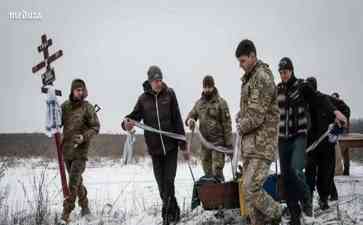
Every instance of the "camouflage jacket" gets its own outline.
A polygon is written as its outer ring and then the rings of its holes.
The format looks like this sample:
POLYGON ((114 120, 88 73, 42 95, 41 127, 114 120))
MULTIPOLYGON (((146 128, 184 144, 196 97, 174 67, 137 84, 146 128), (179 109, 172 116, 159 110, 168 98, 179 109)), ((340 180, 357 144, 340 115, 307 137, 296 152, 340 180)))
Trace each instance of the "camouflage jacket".
POLYGON ((91 105, 88 101, 84 101, 81 103, 74 103, 68 100, 61 105, 62 111, 63 137, 63 151, 64 159, 67 160, 84 159, 86 160, 91 139, 94 135, 98 134, 100 127, 99 121, 93 105, 91 105), (74 140, 74 136, 79 134, 83 135, 84 139, 83 143, 75 147, 74 140))
POLYGON ((213 97, 208 101, 204 95, 198 100, 189 114, 186 120, 187 121, 191 118, 195 120, 199 120, 200 131, 204 138, 208 141, 216 145, 223 146, 232 146, 232 136, 231 119, 227 102, 223 98, 219 96, 217 89, 215 89, 216 91, 213 97))
POLYGON ((279 111, 277 99, 277 90, 272 73, 268 65, 259 60, 252 71, 243 75, 242 79, 240 106, 240 134, 242 138, 242 146, 241 146, 243 158, 259 158, 269 160, 274 160, 277 149, 278 137, 278 133, 279 111))

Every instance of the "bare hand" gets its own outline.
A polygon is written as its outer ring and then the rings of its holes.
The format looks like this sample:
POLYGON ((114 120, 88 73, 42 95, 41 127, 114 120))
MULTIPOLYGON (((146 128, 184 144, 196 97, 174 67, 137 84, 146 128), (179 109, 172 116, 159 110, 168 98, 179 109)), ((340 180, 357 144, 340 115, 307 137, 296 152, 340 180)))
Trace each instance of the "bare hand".
POLYGON ((130 119, 125 119, 124 122, 125 127, 127 131, 131 131, 134 127, 135 125, 134 121, 128 120, 130 119))
POLYGON ((347 119, 340 111, 336 110, 335 112, 334 110, 334 113, 336 117, 336 119, 335 120, 339 127, 346 127, 347 125, 347 119))
POLYGON ((183 151, 183 156, 186 161, 189 161, 191 157, 191 153, 190 153, 189 149, 183 151))
POLYGON ((188 126, 190 130, 194 130, 195 129, 195 125, 196 121, 193 119, 189 119, 188 122, 188 126))
POLYGON ((83 135, 81 134, 76 134, 78 135, 74 135, 73 140, 73 142, 77 145, 79 145, 83 143, 84 139, 83 135))

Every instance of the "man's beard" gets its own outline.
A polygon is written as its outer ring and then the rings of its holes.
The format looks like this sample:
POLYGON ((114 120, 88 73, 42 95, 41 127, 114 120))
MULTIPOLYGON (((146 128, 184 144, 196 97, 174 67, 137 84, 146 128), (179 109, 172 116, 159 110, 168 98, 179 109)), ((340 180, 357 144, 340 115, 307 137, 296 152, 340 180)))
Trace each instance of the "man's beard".
POLYGON ((83 95, 79 97, 77 97, 73 96, 72 100, 75 102, 80 102, 84 100, 84 95, 83 95))
POLYGON ((207 100, 209 100, 214 96, 215 90, 214 88, 213 91, 204 91, 203 94, 207 100))

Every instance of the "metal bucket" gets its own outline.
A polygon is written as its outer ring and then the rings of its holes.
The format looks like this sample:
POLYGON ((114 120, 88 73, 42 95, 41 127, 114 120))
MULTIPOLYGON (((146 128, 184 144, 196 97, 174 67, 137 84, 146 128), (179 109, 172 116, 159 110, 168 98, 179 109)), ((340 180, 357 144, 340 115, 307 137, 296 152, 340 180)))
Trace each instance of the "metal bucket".
POLYGON ((204 210, 231 209, 240 208, 239 199, 239 193, 238 182, 231 181, 231 182, 222 183, 216 184, 205 184, 199 187, 198 192, 199 199, 201 200, 204 210))

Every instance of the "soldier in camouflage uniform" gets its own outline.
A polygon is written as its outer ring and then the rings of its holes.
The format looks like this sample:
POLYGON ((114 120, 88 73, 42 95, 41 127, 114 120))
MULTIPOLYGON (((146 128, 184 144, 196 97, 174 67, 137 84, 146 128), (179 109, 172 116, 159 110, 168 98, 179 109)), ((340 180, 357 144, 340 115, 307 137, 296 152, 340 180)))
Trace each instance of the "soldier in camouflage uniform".
POLYGON ((280 222, 282 213, 282 207, 269 194, 264 191, 263 185, 268 175, 271 164, 275 157, 277 150, 278 134, 279 110, 277 102, 277 90, 274 81, 273 75, 268 65, 257 59, 255 46, 251 40, 242 40, 238 46, 235 53, 241 67, 245 72, 242 78, 241 96, 240 103, 240 117, 237 127, 242 139, 241 147, 243 162, 243 185, 245 193, 245 200, 250 213, 251 223, 253 225, 275 224, 280 222))
POLYGON ((70 193, 64 201, 63 206, 62 223, 68 223, 70 213, 75 207, 76 198, 78 197, 78 205, 82 208, 81 215, 84 216, 91 214, 88 206, 87 191, 86 187, 83 185, 82 174, 85 170, 88 150, 92 137, 99 132, 100 126, 98 118, 93 105, 86 101, 87 93, 87 89, 84 81, 80 79, 75 79, 72 83, 71 88, 71 92, 68 100, 61 105, 62 111, 63 137, 63 154, 69 178, 69 189, 70 193))
MULTIPOLYGON (((218 146, 223 146, 232 148, 232 136, 231 119, 227 103, 223 98, 219 96, 217 88, 215 86, 214 80, 212 76, 207 75, 203 81, 203 92, 201 98, 196 103, 186 119, 186 124, 192 129, 194 129, 195 121, 199 120, 200 127, 200 131, 204 138, 211 143, 218 146)), ((202 164, 205 175, 210 176, 214 176, 222 181, 224 180, 223 171, 225 160, 223 153, 217 152, 202 146, 202 164)))

